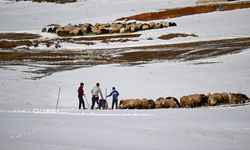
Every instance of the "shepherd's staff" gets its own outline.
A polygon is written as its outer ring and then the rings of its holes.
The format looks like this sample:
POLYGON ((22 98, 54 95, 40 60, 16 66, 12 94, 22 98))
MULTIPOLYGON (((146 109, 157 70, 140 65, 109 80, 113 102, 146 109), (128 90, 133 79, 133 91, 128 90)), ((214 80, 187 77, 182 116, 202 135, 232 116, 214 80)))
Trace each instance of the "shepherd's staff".
POLYGON ((88 106, 88 108, 90 108, 89 105, 86 95, 84 93, 84 96, 88 106))
POLYGON ((58 107, 60 95, 61 87, 59 87, 58 97, 57 97, 56 110, 58 110, 58 107))

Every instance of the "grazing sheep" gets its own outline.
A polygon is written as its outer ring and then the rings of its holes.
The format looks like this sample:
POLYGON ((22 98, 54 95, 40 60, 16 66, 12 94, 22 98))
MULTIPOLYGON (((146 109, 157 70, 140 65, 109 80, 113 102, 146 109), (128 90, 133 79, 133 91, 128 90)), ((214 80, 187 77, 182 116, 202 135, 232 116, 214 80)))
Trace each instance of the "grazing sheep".
POLYGON ((208 104, 209 106, 213 106, 221 104, 228 104, 229 102, 229 94, 225 92, 221 93, 217 93, 209 94, 208 97, 208 104))
POLYGON ((169 26, 169 22, 162 22, 164 21, 160 22, 161 26, 164 28, 170 27, 169 26))
POLYGON ((146 30, 150 29, 150 26, 148 24, 144 23, 141 28, 142 30, 146 30))
POLYGON ((46 31, 50 33, 55 33, 57 28, 61 26, 57 24, 51 24, 49 25, 42 30, 45 31, 46 31))
POLYGON ((92 25, 87 23, 83 24, 80 24, 81 31, 86 34, 91 32, 92 25))
POLYGON ((155 22, 151 22, 149 23, 150 29, 155 29, 156 27, 156 23, 155 22))
POLYGON ((180 104, 178 100, 174 97, 166 97, 166 99, 170 99, 176 102, 177 105, 180 109, 180 104))
POLYGON ((141 101, 141 105, 140 109, 154 109, 155 107, 155 102, 153 100, 149 100, 144 98, 145 99, 139 100, 141 101))
POLYGON ((170 99, 166 99, 162 97, 158 98, 155 102, 155 108, 177 108, 177 106, 176 102, 170 99))
POLYGON ((207 96, 203 94, 192 94, 190 95, 181 97, 180 101, 180 105, 181 107, 190 108, 198 107, 206 105, 207 101, 207 96))
POLYGON ((99 35, 100 33, 101 35, 101 31, 98 26, 93 26, 91 29, 93 34, 99 35))
POLYGON ((116 22, 109 24, 111 23, 97 23, 93 26, 92 24, 87 23, 75 25, 71 24, 69 24, 65 26, 61 26, 57 24, 52 24, 42 28, 42 32, 56 33, 57 35, 62 36, 75 36, 89 34, 96 34, 94 35, 113 33, 132 33, 138 31, 146 30, 151 29, 155 29, 167 27, 171 26, 175 26, 177 25, 173 22, 163 22, 163 21, 158 23, 152 22, 148 23, 124 22, 116 22), (58 30, 56 29, 61 28, 58 30))
POLYGON ((240 93, 229 93, 229 103, 231 104, 235 104, 244 103, 248 100, 250 99, 244 94, 240 93))
POLYGON ((120 100, 119 107, 119 109, 137 109, 141 108, 141 100, 135 99, 129 99, 125 100, 120 100))
POLYGON ((154 100, 150 99, 148 100, 149 106, 148 104, 148 109, 154 109, 155 108, 155 104, 154 100))
POLYGON ((169 22, 169 27, 176 26, 178 25, 174 22, 169 22))
POLYGON ((73 36, 83 35, 83 32, 82 32, 80 27, 75 27, 75 28, 69 31, 69 34, 73 36))

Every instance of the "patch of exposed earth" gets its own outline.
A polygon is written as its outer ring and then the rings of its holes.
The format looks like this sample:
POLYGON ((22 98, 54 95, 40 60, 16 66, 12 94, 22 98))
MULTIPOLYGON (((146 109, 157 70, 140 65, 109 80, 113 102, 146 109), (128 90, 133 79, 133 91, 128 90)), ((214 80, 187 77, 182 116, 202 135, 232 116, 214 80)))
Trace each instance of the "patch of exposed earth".
MULTIPOLYGON (((84 67, 103 64, 110 64, 133 65, 156 62, 159 61, 180 61, 201 60, 205 58, 238 53, 246 49, 250 49, 250 36, 245 38, 239 38, 219 40, 194 42, 177 44, 159 45, 150 46, 130 47, 120 48, 106 49, 84 50, 79 51, 65 50, 55 51, 57 50, 45 50, 13 49, 2 49, 0 52, 0 62, 1 66, 14 65, 28 65, 32 64, 41 65, 46 65, 30 72, 41 75, 37 78, 40 78, 49 75, 55 72, 84 67)), ((210 64, 218 62, 201 62, 194 65, 200 65, 210 63, 210 64)), ((169 37, 165 35, 167 38, 169 37)))
POLYGON ((157 12, 150 12, 139 14, 132 16, 124 17, 117 19, 119 21, 124 20, 128 21, 129 20, 144 21, 148 21, 166 19, 173 18, 191 15, 206 13, 209 13, 217 11, 230 11, 238 9, 243 9, 250 8, 250 1, 246 1, 244 2, 224 3, 217 3, 213 4, 201 5, 185 7, 162 10, 157 12))
POLYGON ((18 2, 19 1, 29 1, 41 3, 43 2, 52 3, 62 4, 69 3, 77 2, 77 0, 14 0, 18 2))
MULTIPOLYGON (((203 62, 202 59, 210 57, 215 57, 230 54, 234 54, 250 48, 250 37, 239 38, 219 40, 193 42, 187 43, 147 46, 131 47, 104 49, 87 50, 89 49, 80 50, 54 49, 51 47, 60 48, 60 43, 70 43, 84 45, 94 45, 96 41, 108 44, 118 42, 136 42, 141 35, 142 34, 115 34, 102 36, 70 37, 62 38, 58 37, 50 39, 44 38, 37 34, 21 33, 0 33, 0 68, 8 69, 7 65, 18 65, 33 66, 35 69, 28 71, 38 75, 35 79, 50 75, 55 72, 103 64, 110 64, 133 65, 156 62, 159 61, 180 61, 201 60, 200 62, 194 63, 194 65, 211 64, 219 62, 203 62), (48 48, 44 50, 39 49, 39 45, 44 45, 48 48), (38 49, 30 49, 30 47, 37 48, 38 49)), ((146 21, 155 20, 178 17, 203 13, 207 13, 215 11, 228 11, 238 9, 250 8, 250 1, 247 2, 225 3, 207 5, 203 5, 163 10, 158 12, 152 12, 140 14, 129 17, 124 17, 118 20, 135 20, 146 21)), ((172 33, 158 37, 160 40, 167 40, 180 37, 196 37, 199 35, 180 33, 172 33)))

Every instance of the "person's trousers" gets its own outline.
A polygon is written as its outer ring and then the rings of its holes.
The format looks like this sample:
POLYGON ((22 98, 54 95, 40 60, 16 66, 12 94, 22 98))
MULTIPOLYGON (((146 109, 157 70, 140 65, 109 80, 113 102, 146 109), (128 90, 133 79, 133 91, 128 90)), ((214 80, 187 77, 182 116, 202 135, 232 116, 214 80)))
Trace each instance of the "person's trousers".
POLYGON ((96 101, 97 105, 98 105, 98 103, 99 97, 97 96, 93 96, 92 98, 92 102, 91 109, 93 109, 96 101))
POLYGON ((82 95, 78 95, 79 101, 79 109, 81 109, 81 104, 84 110, 85 109, 85 105, 82 95))
POLYGON ((118 100, 112 100, 112 109, 114 109, 114 105, 116 110, 118 106, 118 100))

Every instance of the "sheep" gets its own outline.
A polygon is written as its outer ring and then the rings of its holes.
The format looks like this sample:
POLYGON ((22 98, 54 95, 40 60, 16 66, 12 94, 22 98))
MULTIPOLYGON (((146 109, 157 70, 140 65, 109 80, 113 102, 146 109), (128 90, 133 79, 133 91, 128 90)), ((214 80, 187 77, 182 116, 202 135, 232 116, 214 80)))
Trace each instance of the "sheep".
POLYGON ((170 99, 176 102, 177 106, 180 107, 180 104, 178 100, 174 97, 166 97, 166 99, 170 99))
POLYGON ((250 99, 244 94, 240 93, 229 93, 229 103, 231 104, 235 104, 244 103, 248 100, 250 99))
POLYGON ((145 99, 139 100, 141 101, 141 105, 140 109, 154 109, 155 107, 155 102, 154 101, 150 99, 150 100, 143 98, 145 99))
POLYGON ((180 105, 181 107, 190 108, 198 107, 206 105, 207 101, 207 96, 203 94, 189 94, 191 95, 183 96, 181 97, 180 101, 180 105))
POLYGON ((210 94, 209 92, 208 99, 208 104, 209 106, 213 106, 221 104, 228 104, 229 102, 229 94, 225 92, 221 93, 216 93, 210 94))
POLYGON ((141 108, 141 104, 142 102, 140 100, 136 99, 129 99, 125 100, 120 100, 119 107, 119 109, 137 109, 141 108))
POLYGON ((158 98, 155 102, 155 108, 177 108, 177 105, 175 101, 170 99, 166 99, 162 97, 158 98))

